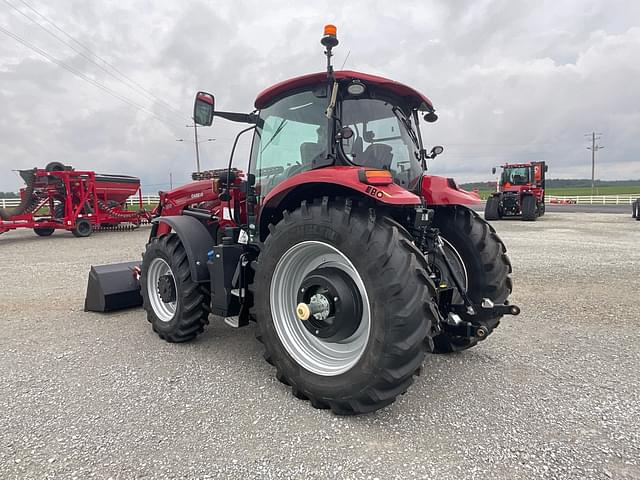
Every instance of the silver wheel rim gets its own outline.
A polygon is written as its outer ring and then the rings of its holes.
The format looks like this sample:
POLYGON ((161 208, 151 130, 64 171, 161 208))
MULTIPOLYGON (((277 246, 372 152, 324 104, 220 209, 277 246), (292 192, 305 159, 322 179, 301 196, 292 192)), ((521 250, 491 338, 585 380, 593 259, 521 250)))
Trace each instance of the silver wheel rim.
MULTIPOLYGON (((443 244, 443 248, 447 257, 463 286, 466 291, 468 288, 468 276, 466 267, 460 254, 450 242, 443 237, 441 237, 443 244)), ((440 258, 437 257, 436 263, 441 275, 441 279, 444 279, 449 286, 454 287, 453 302, 462 303, 462 297, 456 288, 455 290, 455 284, 445 264, 440 258)))
POLYGON ((148 297, 154 312, 160 321, 165 322, 173 321, 177 307, 177 300, 172 302, 165 303, 160 296, 158 285, 160 278, 165 275, 170 275, 173 280, 175 286, 175 278, 169 265, 164 259, 157 257, 152 260, 149 266, 147 276, 147 289, 148 297))
POLYGON ((364 283, 350 260, 335 247, 318 241, 305 241, 291 247, 281 258, 275 267, 271 282, 270 295, 271 314, 278 337, 289 354, 300 366, 313 373, 324 376, 335 376, 350 370, 358 361, 367 347, 371 329, 371 318, 369 301, 364 283), (349 275, 359 290, 362 300, 362 317, 358 328, 349 338, 336 342, 330 342, 315 336, 305 328, 302 321, 296 317, 297 293, 304 278, 312 271, 320 267, 332 267, 340 269, 349 275))

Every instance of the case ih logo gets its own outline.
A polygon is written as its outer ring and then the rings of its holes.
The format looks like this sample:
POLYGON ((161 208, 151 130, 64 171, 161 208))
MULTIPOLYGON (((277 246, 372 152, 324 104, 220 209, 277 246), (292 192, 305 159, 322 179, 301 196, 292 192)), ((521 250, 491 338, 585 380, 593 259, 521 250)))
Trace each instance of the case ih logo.
POLYGON ((196 198, 203 197, 204 195, 204 193, 202 192, 191 193, 191 198, 196 198))

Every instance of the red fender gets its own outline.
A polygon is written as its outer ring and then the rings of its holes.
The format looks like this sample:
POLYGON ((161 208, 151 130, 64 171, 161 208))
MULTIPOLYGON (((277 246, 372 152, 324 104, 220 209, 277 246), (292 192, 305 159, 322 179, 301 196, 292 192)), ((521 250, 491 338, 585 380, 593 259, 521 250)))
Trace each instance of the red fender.
POLYGON ((459 188, 453 179, 437 176, 425 175, 422 180, 421 191, 427 205, 476 205, 481 203, 481 199, 477 193, 463 190, 459 188))
POLYGON ((361 174, 367 169, 353 166, 333 166, 299 173, 280 183, 265 196, 262 208, 274 206, 280 203, 283 198, 295 188, 302 185, 325 183, 348 188, 366 196, 371 197, 382 203, 392 205, 421 205, 421 199, 416 195, 393 183, 382 185, 370 185, 361 180, 361 174))

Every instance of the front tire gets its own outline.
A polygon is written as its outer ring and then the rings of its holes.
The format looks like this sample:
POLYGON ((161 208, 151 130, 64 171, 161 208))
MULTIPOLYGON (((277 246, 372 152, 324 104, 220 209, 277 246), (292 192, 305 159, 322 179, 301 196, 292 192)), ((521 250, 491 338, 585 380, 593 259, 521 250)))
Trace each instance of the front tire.
POLYGON ((171 233, 158 238, 154 238, 147 244, 142 263, 140 281, 143 306, 147 313, 147 318, 156 333, 167 342, 184 342, 192 339, 202 332, 208 321, 210 294, 191 278, 191 271, 185 250, 177 234, 171 233))
MULTIPOLYGON (((445 251, 463 285, 467 286, 467 293, 473 303, 480 304, 484 298, 489 298, 496 304, 504 303, 512 292, 511 264, 506 254, 506 248, 491 225, 470 209, 460 206, 437 207, 433 225, 438 228, 445 245, 445 251)), ((443 333, 433 338, 434 346, 433 353, 446 353, 464 350, 475 346, 479 341, 475 338, 462 337, 443 333)), ((498 316, 482 322, 491 334, 500 322, 501 316, 498 316)), ((443 272, 445 283, 454 285, 447 275, 445 266, 436 264, 437 270, 443 272)), ((462 320, 474 322, 473 316, 461 315, 462 320)), ((462 303, 460 297, 453 300, 462 303)))
POLYGON ((536 198, 532 195, 527 195, 523 197, 521 211, 522 209, 522 220, 527 221, 535 221, 537 217, 537 211, 536 198))
POLYGON ((497 196, 490 196, 487 200, 485 207, 485 211, 484 216, 485 220, 492 221, 501 219, 500 208, 500 198, 497 196))
POLYGON ((373 209, 352 208, 350 201, 341 204, 324 199, 313 204, 304 203, 291 213, 285 211, 282 220, 272 226, 259 258, 255 278, 255 314, 258 326, 258 338, 265 346, 265 359, 276 367, 278 379, 291 387, 295 397, 309 400, 315 408, 330 408, 336 414, 350 415, 372 412, 390 404, 409 387, 424 358, 424 341, 430 342, 431 328, 436 319, 435 287, 427 275, 425 259, 412 242, 407 232, 390 218, 376 215, 373 209), (328 339, 322 315, 302 321, 296 314, 296 304, 305 287, 310 288, 324 275, 331 286, 331 277, 347 277, 336 283, 351 284, 350 288, 342 287, 343 294, 322 301, 328 305, 326 312, 347 332, 328 339), (349 299, 350 305, 358 304, 357 297, 361 300, 357 313, 340 318, 337 309, 349 299))

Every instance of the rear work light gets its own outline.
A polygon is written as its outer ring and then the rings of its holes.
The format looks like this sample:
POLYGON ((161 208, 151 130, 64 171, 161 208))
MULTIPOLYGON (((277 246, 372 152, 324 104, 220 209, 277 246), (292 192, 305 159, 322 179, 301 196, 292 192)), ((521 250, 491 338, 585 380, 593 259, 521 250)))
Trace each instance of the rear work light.
POLYGON ((363 183, 371 185, 387 185, 393 183, 393 178, 391 172, 387 170, 380 170, 362 169, 359 173, 359 180, 363 183))

